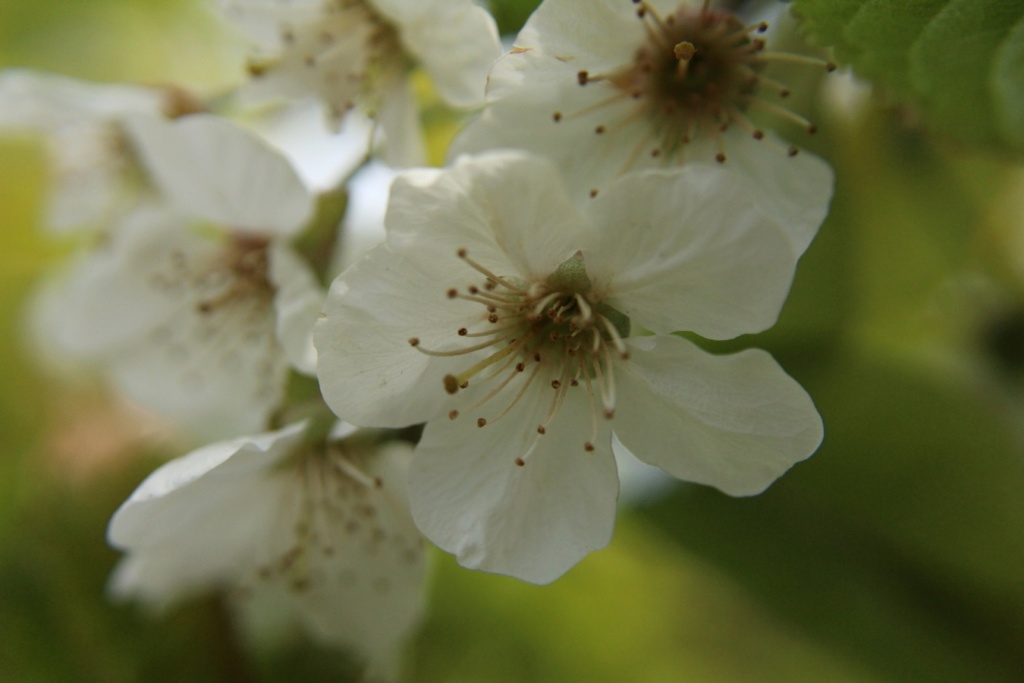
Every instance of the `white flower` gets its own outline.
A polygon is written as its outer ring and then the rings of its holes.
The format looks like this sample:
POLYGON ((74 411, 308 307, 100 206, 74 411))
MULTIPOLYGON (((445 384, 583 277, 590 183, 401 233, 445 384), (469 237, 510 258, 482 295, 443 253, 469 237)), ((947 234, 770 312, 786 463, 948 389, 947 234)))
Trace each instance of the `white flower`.
POLYGON ((145 184, 132 153, 123 124, 126 117, 138 114, 158 115, 184 103, 179 93, 135 86, 94 84, 62 76, 12 69, 0 75, 0 129, 32 131, 46 136, 53 165, 53 187, 50 192, 46 225, 56 230, 65 231, 82 226, 103 227, 132 207, 145 184))
POLYGON ((762 350, 715 357, 671 332, 684 329, 715 340, 760 331, 775 323, 797 263, 784 231, 749 198, 743 176, 722 168, 633 173, 612 184, 581 213, 573 206, 553 165, 537 159, 508 153, 461 160, 449 171, 411 171, 394 181, 387 218, 388 240, 336 280, 314 333, 322 392, 333 410, 355 424, 383 427, 428 422, 410 469, 409 490, 414 519, 426 536, 469 566, 541 583, 555 579, 587 553, 608 543, 614 520, 617 486, 612 429, 624 449, 679 478, 712 485, 732 495, 757 494, 793 464, 812 454, 822 438, 821 422, 807 394, 762 350))
POLYGON ((581 201, 604 190, 613 179, 632 169, 675 167, 684 162, 716 165, 716 158, 750 176, 749 188, 758 204, 788 231, 796 253, 803 253, 826 214, 832 186, 832 171, 823 161, 784 144, 752 123, 746 112, 766 108, 781 118, 798 120, 810 130, 813 126, 759 94, 759 90, 785 89, 762 73, 769 59, 814 60, 764 51, 761 39, 754 36, 761 25, 749 27, 728 11, 713 9, 693 0, 545 0, 517 37, 514 48, 494 66, 488 80, 488 102, 483 112, 453 144, 451 155, 500 148, 524 149, 549 156, 564 170, 572 197, 581 201))
POLYGON ((240 601, 270 597, 285 608, 313 636, 329 644, 349 647, 370 660, 386 657, 414 625, 421 611, 425 564, 420 537, 409 516, 402 482, 411 448, 396 442, 380 446, 354 438, 327 446, 311 444, 304 425, 298 424, 277 431, 211 444, 162 466, 147 478, 113 516, 108 529, 109 543, 127 553, 110 580, 111 593, 164 606, 204 590, 227 589, 240 601))
POLYGON ((421 64, 446 102, 456 106, 474 106, 482 101, 487 71, 501 51, 493 18, 471 0, 221 0, 223 11, 262 45, 263 54, 249 66, 254 78, 246 92, 260 99, 286 97, 294 100, 313 96, 325 103, 335 121, 357 107, 378 120, 386 138, 385 155, 390 164, 417 165, 423 158, 415 98, 407 77, 412 63, 421 64))
POLYGON ((312 374, 316 364, 310 334, 324 297, 312 272, 287 243, 312 214, 313 199, 286 161, 249 132, 215 116, 197 115, 173 121, 134 117, 128 124, 145 166, 173 206, 149 206, 130 215, 105 243, 78 261, 48 314, 58 348, 102 362, 126 394, 203 436, 220 437, 261 430, 281 400, 289 367, 312 374))

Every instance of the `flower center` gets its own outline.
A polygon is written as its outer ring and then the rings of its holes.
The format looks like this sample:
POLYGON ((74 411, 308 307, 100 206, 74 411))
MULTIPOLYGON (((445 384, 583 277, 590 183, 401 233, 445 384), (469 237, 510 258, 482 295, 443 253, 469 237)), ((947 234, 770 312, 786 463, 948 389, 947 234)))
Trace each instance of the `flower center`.
POLYGON ((277 75, 276 83, 290 95, 303 96, 310 93, 302 89, 312 89, 327 103, 335 117, 340 117, 355 107, 358 101, 373 115, 380 89, 407 69, 407 59, 394 26, 375 12, 364 0, 334 0, 326 5, 316 18, 296 23, 282 22, 279 31, 284 48, 280 56, 272 59, 252 59, 248 67, 250 74, 257 79, 277 75))
MULTIPOLYGON (((632 0, 638 6, 636 14, 644 24, 647 41, 637 49, 633 61, 607 74, 594 74, 586 70, 579 71, 576 78, 582 87, 597 82, 608 82, 616 92, 585 112, 628 98, 636 100, 634 112, 621 125, 643 115, 652 123, 653 133, 648 152, 653 157, 678 155, 686 144, 701 136, 713 140, 717 148, 716 161, 727 161, 721 134, 735 124, 759 141, 765 134, 745 114, 751 108, 760 109, 803 127, 810 134, 817 128, 804 117, 759 97, 760 89, 766 88, 785 98, 791 93, 785 85, 764 75, 763 71, 771 61, 784 61, 825 67, 829 72, 836 68, 833 63, 802 55, 767 51, 764 40, 756 36, 769 28, 765 21, 748 26, 732 12, 710 8, 710 0, 706 0, 700 8, 684 6, 663 17, 645 0, 632 0)), ((600 124, 593 129, 597 135, 612 132, 613 125, 600 124)), ((567 117, 556 111, 553 118, 557 122, 567 117)), ((787 150, 791 157, 799 152, 795 146, 787 150)))
POLYGON ((263 302, 268 303, 273 299, 275 288, 269 278, 269 243, 265 238, 242 235, 234 235, 221 259, 210 272, 204 274, 208 284, 213 284, 214 279, 221 281, 223 285, 210 287, 211 291, 200 297, 196 305, 196 310, 201 314, 209 314, 224 306, 241 301, 263 302))
MULTIPOLYGON (((459 249, 456 255, 485 278, 480 286, 472 285, 463 291, 453 288, 446 291, 449 298, 475 302, 483 307, 481 314, 455 333, 460 337, 480 341, 452 351, 425 349, 416 337, 409 340, 410 345, 428 356, 454 357, 488 351, 487 355, 458 374, 445 375, 443 384, 447 393, 456 394, 478 380, 491 385, 489 391, 466 410, 476 410, 489 403, 523 375, 510 400, 491 417, 477 417, 478 427, 484 427, 505 416, 537 381, 548 383, 554 392, 545 419, 536 429, 538 436, 544 435, 570 390, 583 386, 588 396, 592 421, 590 437, 583 444, 586 451, 593 451, 597 428, 598 400, 605 419, 613 418, 615 405, 614 361, 628 359, 629 353, 623 339, 629 335, 630 318, 604 303, 594 292, 580 252, 564 262, 547 279, 528 282, 497 275, 469 257, 466 249, 459 249)), ((449 412, 450 419, 459 418, 459 410, 449 412)), ((520 457, 515 464, 522 466, 526 461, 520 457)))
POLYGON ((365 589, 385 595, 392 587, 386 576, 375 576, 375 568, 370 562, 360 567, 359 556, 363 553, 390 553, 396 564, 414 565, 421 560, 422 546, 417 538, 404 536, 391 521, 383 494, 385 481, 367 472, 368 456, 347 447, 343 443, 298 450, 273 476, 291 478, 287 496, 281 499, 281 527, 267 531, 269 553, 265 553, 250 577, 243 577, 243 588, 254 588, 258 582, 277 582, 296 593, 307 593, 329 578, 323 571, 324 565, 333 565, 331 573, 335 579, 347 584, 363 583, 365 589))

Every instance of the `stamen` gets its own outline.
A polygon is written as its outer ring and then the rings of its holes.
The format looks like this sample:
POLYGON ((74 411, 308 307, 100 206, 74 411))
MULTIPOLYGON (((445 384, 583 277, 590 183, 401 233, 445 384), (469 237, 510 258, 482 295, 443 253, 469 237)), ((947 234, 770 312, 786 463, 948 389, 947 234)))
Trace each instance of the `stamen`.
POLYGON ((817 131, 817 127, 807 119, 789 110, 765 101, 759 98, 752 97, 747 100, 749 104, 761 109, 767 111, 804 128, 808 133, 812 134, 817 131))
MULTIPOLYGON (((522 364, 520 363, 513 371, 508 373, 506 377, 494 388, 486 395, 480 399, 471 406, 465 409, 467 412, 478 409, 499 393, 518 375, 523 371, 518 369, 522 364)), ((540 367, 535 365, 534 375, 540 367)))
POLYGON ((626 93, 618 91, 610 96, 588 105, 580 109, 568 114, 559 114, 555 121, 558 122, 569 120, 592 113, 617 101, 630 96, 626 93))
POLYGON ((496 344, 500 339, 493 339, 471 346, 449 351, 439 351, 426 349, 421 346, 419 339, 415 337, 409 340, 409 344, 425 355, 437 357, 450 357, 462 355, 487 348, 496 344))
POLYGON ((330 460, 333 465, 343 474, 357 482, 368 488, 380 488, 384 485, 381 477, 371 477, 359 469, 343 456, 339 453, 335 452, 330 460))
POLYGON ((640 2, 641 6, 644 12, 644 17, 650 17, 655 27, 661 31, 662 35, 667 37, 669 34, 669 28, 653 7, 648 2, 640 2))
POLYGON ((490 279, 506 288, 510 291, 519 294, 525 295, 528 293, 498 276, 468 256, 468 251, 464 248, 459 248, 456 253, 458 257, 462 259, 473 268, 490 279))
MULTIPOLYGON (((527 377, 518 391, 511 401, 493 418, 488 423, 493 423, 506 415, 520 400, 539 373, 542 366, 538 363, 527 377)), ((517 376, 513 373, 512 377, 517 376)))
POLYGON ((597 432, 597 419, 595 399, 594 393, 589 371, 585 365, 589 362, 581 355, 579 359, 581 373, 584 379, 587 391, 591 417, 591 435, 588 441, 584 442, 584 448, 589 451, 593 450, 592 442, 596 440, 597 432))
POLYGON ((605 315, 599 315, 598 319, 606 329, 610 338, 619 354, 622 359, 628 359, 629 355, 629 351, 617 329, 611 321, 605 315))
POLYGON ((559 383, 556 392, 543 423, 537 427, 537 432, 540 436, 546 434, 548 426, 560 409, 564 401, 569 384, 569 365, 563 362, 559 383))
MULTIPOLYGON (((605 371, 604 376, 604 381, 601 385, 604 410, 604 415, 606 419, 610 419, 614 416, 614 412, 616 403, 616 387, 614 377, 614 367, 612 364, 611 349, 606 345, 603 347, 605 371)), ((600 370, 599 364, 596 364, 595 375, 598 382, 602 382, 602 374, 600 370)))
POLYGON ((482 304, 497 311, 498 309, 515 310, 518 308, 521 302, 509 301, 501 303, 491 298, 486 298, 478 293, 478 295, 457 293, 455 297, 451 297, 482 304))
POLYGON ((764 52, 757 59, 763 62, 780 62, 811 66, 823 67, 826 71, 830 73, 836 70, 837 65, 833 62, 814 57, 792 53, 778 52, 764 52))
MULTIPOLYGON (((467 370, 461 373, 454 378, 460 388, 467 384, 469 380, 478 373, 509 355, 518 351, 524 346, 534 333, 530 332, 519 339, 515 340, 502 349, 483 359, 467 370)), ((448 383, 448 378, 453 376, 449 375, 445 377, 445 384, 447 389, 448 383)))
POLYGON ((592 314, 592 310, 590 305, 582 295, 575 292, 574 297, 580 311, 581 316, 584 321, 590 321, 592 314))
MULTIPOLYGON (((488 330, 477 332, 470 332, 467 330, 464 334, 462 331, 468 328, 461 328, 459 331, 459 336, 470 338, 475 338, 493 336, 509 330, 516 330, 521 329, 522 324, 517 321, 512 323, 492 328, 488 330)), ((514 320, 516 318, 510 318, 514 320)))

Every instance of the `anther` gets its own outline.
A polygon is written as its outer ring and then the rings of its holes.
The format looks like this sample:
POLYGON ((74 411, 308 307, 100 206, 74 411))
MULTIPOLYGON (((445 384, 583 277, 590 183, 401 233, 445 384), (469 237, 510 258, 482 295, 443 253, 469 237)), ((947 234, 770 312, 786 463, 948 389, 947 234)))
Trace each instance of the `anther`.
POLYGON ((551 387, 556 390, 560 388, 561 384, 562 383, 558 380, 556 379, 551 381, 551 387))
POLYGON ((409 345, 413 347, 418 347, 420 343, 420 339, 417 337, 413 337, 408 340, 409 345))
POLYGON ((584 442, 584 450, 588 452, 593 452, 595 449, 594 445, 591 442, 587 441, 588 442, 584 442))
POLYGON ((449 411, 448 416, 450 420, 454 420, 458 417, 459 413, 458 410, 454 410, 449 411))
POLYGON ((798 155, 799 151, 799 149, 795 146, 791 146, 787 151, 788 156, 790 157, 794 157, 798 155))
POLYGON ((546 433, 546 427, 543 425, 539 425, 537 428, 537 433, 541 435, 547 434, 546 433))
POLYGON ((599 125, 595 127, 594 132, 597 134, 603 134, 606 130, 605 126, 603 125, 599 125))
POLYGON ((525 466, 525 460, 524 460, 520 457, 516 457, 514 462, 517 466, 521 467, 525 466))
POLYGON ((452 394, 456 394, 460 386, 457 379, 454 375, 448 374, 443 379, 444 387, 447 393, 452 394))
POLYGON ((457 297, 458 293, 457 289, 453 288, 451 288, 447 290, 446 294, 449 299, 453 299, 457 297))
POLYGON ((487 423, 486 419, 481 417, 477 419, 477 426, 480 428, 485 427, 487 423))
POLYGON ((515 368, 517 372, 521 372, 525 371, 525 364, 522 362, 520 362, 516 364, 515 368))
POLYGON ((461 248, 457 249, 456 253, 459 258, 464 258, 467 256, 468 252, 465 248, 461 248))
POLYGON ((560 122, 562 119, 562 113, 560 112, 554 112, 552 117, 554 122, 560 122))
POLYGON ((727 158, 725 154, 726 153, 720 152, 716 154, 715 158, 718 163, 724 163, 727 158))
POLYGON ((587 84, 589 76, 588 71, 584 70, 578 71, 577 77, 578 83, 582 86, 587 84))
POLYGON ((605 418, 608 419, 612 419, 614 416, 614 409, 610 408, 605 408, 603 413, 605 418))
POLYGON ((468 333, 468 329, 464 327, 458 330, 458 335, 461 336, 466 336, 468 333))
POLYGON ((589 193, 590 198, 594 198, 598 195, 599 191, 596 189, 592 189, 589 193))

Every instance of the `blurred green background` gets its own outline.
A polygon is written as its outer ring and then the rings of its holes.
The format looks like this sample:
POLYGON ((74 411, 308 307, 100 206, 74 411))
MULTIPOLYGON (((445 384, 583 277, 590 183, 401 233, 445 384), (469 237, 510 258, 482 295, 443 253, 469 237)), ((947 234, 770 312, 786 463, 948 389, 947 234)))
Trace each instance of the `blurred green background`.
MULTIPOLYGON (((614 541, 549 587, 460 570, 450 558, 437 555, 428 617, 409 651, 410 680, 464 682, 617 682, 1024 681, 1024 171, 1017 160, 962 146, 917 127, 915 114, 833 76, 822 87, 809 80, 795 109, 812 114, 821 131, 807 146, 831 160, 838 176, 832 214, 804 258, 780 324, 767 333, 716 347, 765 346, 808 389, 824 418, 827 438, 818 453, 755 499, 732 499, 706 488, 680 485, 664 497, 623 510, 614 541)), ((302 644, 263 653, 242 646, 216 599, 191 602, 159 618, 104 599, 104 581, 117 556, 103 542, 108 516, 160 459, 179 454, 138 440, 122 407, 90 382, 52 379, 42 372, 24 343, 25 306, 37 280, 66 254, 68 248, 39 230, 47 172, 45 150, 38 139, 9 135, 0 140, 0 437, 0 681, 344 681, 347 663, 335 654, 302 644)), ((32 67, 103 81, 180 82, 216 88, 237 78, 243 47, 221 31, 197 0, 4 0, 0 5, 0 67, 32 67)), ((494 2, 503 29, 514 32, 535 2, 494 2)))

